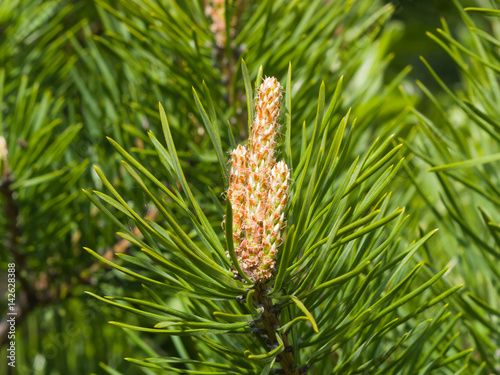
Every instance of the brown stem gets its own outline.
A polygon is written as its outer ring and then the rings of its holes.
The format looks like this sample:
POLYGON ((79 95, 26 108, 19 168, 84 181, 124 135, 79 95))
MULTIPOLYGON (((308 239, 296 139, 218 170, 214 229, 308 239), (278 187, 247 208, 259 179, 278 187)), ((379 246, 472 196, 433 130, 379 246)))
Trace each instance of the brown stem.
MULTIPOLYGON (((25 320, 26 314, 32 310, 38 301, 37 295, 29 280, 24 276, 27 271, 26 257, 21 253, 19 241, 21 237, 21 230, 18 224, 19 208, 14 198, 13 192, 11 189, 12 179, 12 175, 7 165, 5 165, 3 170, 0 188, 0 192, 5 198, 5 214, 8 221, 7 227, 9 235, 6 245, 7 250, 9 251, 16 265, 16 279, 21 283, 21 290, 18 301, 15 306, 16 318, 16 324, 19 325, 25 320)), ((7 316, 0 323, 0 347, 7 341, 9 329, 9 325, 7 321, 7 316)))
MULTIPOLYGON (((233 40, 230 35, 226 43, 227 45, 223 47, 213 46, 216 50, 216 59, 219 65, 222 76, 222 83, 226 88, 227 100, 230 108, 234 108, 236 103, 241 104, 240 98, 244 96, 244 91, 237 88, 235 93, 233 86, 233 81, 234 75, 237 70, 240 57, 242 50, 240 45, 234 45, 233 40)), ((242 15, 245 9, 249 5, 249 0, 233 0, 234 10, 233 17, 231 22, 235 28, 240 24, 242 15)), ((244 125, 247 123, 247 115, 245 111, 241 111, 235 114, 235 123, 241 126, 240 132, 244 138, 248 138, 248 127, 244 125)), ((208 5, 209 1, 204 1, 205 7, 208 5)))
MULTIPOLYGON (((44 273, 36 277, 32 275, 30 279, 25 276, 29 274, 26 258, 20 250, 20 240, 22 231, 18 224, 19 208, 15 200, 11 185, 13 183, 12 176, 7 166, 5 167, 0 182, 0 193, 5 196, 5 213, 8 220, 8 225, 9 237, 6 246, 12 257, 16 265, 16 279, 20 281, 21 286, 18 298, 15 305, 16 319, 16 326, 19 327, 25 320, 29 314, 38 307, 47 305, 59 302, 64 299, 72 297, 72 293, 67 291, 76 284, 81 285, 90 283, 90 279, 88 275, 95 273, 102 264, 98 260, 79 273, 79 275, 71 281, 64 282, 56 289, 47 289, 47 280, 43 280, 48 276, 44 273), (38 280, 33 283, 29 279, 38 280)), ((107 250, 103 257, 112 261, 115 253, 125 253, 131 243, 124 239, 116 243, 114 247, 107 250)), ((0 322, 0 348, 7 342, 9 326, 6 316, 0 322)), ((147 213, 146 218, 150 220, 155 220, 158 212, 155 207, 147 213)), ((136 226, 133 230, 135 235, 141 234, 136 226)), ((55 274, 54 278, 59 275, 55 274)))
POLYGON ((274 345, 278 343, 276 335, 280 335, 284 345, 284 349, 277 357, 277 362, 279 362, 283 370, 285 375, 300 375, 300 371, 294 365, 294 356, 286 333, 277 333, 276 329, 282 326, 281 325, 279 317, 279 313, 274 306, 271 299, 267 295, 267 288, 265 283, 258 283, 255 284, 254 305, 256 307, 263 307, 264 310, 262 314, 262 324, 263 326, 270 344, 274 345))
POLYGON ((29 281, 25 276, 27 272, 27 265, 25 256, 21 253, 19 241, 21 237, 21 230, 18 224, 19 208, 16 203, 11 189, 12 179, 12 175, 6 166, 3 173, 0 189, 0 193, 5 196, 5 213, 8 220, 8 226, 9 238, 6 246, 12 257, 16 265, 16 277, 20 282, 22 288, 26 294, 27 302, 29 304, 36 303, 36 293, 33 287, 29 281))

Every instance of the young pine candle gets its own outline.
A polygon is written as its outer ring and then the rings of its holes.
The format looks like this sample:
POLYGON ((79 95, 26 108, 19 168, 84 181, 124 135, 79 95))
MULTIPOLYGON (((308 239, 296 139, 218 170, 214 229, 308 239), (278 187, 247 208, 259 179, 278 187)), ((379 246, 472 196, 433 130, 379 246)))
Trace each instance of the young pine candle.
POLYGON ((274 269, 278 248, 282 242, 283 232, 286 225, 284 214, 286 205, 289 195, 289 181, 290 173, 286 164, 282 161, 277 162, 275 158, 276 148, 276 136, 280 127, 278 120, 282 95, 282 88, 276 78, 271 77, 265 79, 259 88, 255 106, 255 118, 252 124, 251 134, 247 147, 240 145, 231 152, 231 166, 229 182, 228 198, 231 202, 233 213, 232 233, 235 251, 240 267, 249 279, 256 282, 264 282, 270 278, 274 269))

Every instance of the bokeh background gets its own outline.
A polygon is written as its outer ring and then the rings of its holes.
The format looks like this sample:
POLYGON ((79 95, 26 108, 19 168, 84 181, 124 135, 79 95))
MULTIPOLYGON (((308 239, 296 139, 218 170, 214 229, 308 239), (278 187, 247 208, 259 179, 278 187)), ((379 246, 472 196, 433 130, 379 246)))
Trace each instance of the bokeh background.
MULTIPOLYGON (((89 291, 102 295, 131 294, 141 286, 91 257, 82 247, 93 248, 106 258, 121 261, 118 255, 133 251, 135 247, 115 234, 118 228, 103 215, 82 192, 103 187, 91 166, 96 163, 142 214, 155 221, 157 213, 145 195, 123 171, 119 157, 105 137, 110 136, 136 155, 153 173, 161 165, 152 152, 147 130, 159 131, 158 101, 164 105, 174 130, 174 140, 189 181, 207 213, 218 210, 210 194, 222 195, 223 183, 217 180, 218 168, 190 89, 210 93, 220 118, 231 124, 237 142, 246 137, 247 113, 240 59, 244 59, 254 80, 261 64, 265 73, 284 80, 290 60, 293 67, 294 125, 312 119, 320 83, 325 81, 329 98, 340 76, 344 76, 345 86, 341 106, 352 110, 362 131, 355 141, 355 152, 365 152, 374 138, 394 134, 404 142, 408 159, 391 191, 412 216, 404 234, 408 239, 437 227, 442 229, 420 256, 432 267, 453 266, 446 281, 450 286, 465 282, 464 292, 450 301, 453 311, 462 313, 460 346, 476 348, 470 366, 481 373, 498 373, 500 361, 498 261, 500 174, 498 160, 438 175, 427 171, 430 167, 497 154, 500 150, 498 76, 498 18, 471 13, 472 26, 463 10, 467 6, 493 7, 496 2, 438 0, 434 1, 337 1, 336 12, 315 17, 307 8, 320 6, 322 1, 275 1, 238 1, 238 21, 230 48, 218 45, 202 0, 96 0, 90 1, 0 0, 0 134, 6 141, 7 156, 1 160, 0 229, 0 294, 6 296, 7 264, 15 261, 17 274, 16 306, 18 310, 16 336, 17 374, 149 374, 153 371, 131 365, 123 358, 178 354, 191 349, 189 339, 171 339, 123 330, 106 323, 111 320, 135 323, 140 319, 111 308, 83 293, 89 291), (444 23, 456 42, 484 58, 477 60, 443 37, 458 58, 454 59, 425 32, 437 34, 444 23), (419 56, 423 56, 448 89, 473 107, 459 105, 431 73, 419 56), (470 26, 493 35, 493 42, 470 32, 470 26), (263 22, 252 24, 252 16, 261 12, 263 22), (486 46, 482 52, 476 43, 478 37, 486 46)), ((1 371, 6 367, 6 319, 0 323, 1 371)), ((5 297, 0 304, 3 319, 8 305, 5 297)))

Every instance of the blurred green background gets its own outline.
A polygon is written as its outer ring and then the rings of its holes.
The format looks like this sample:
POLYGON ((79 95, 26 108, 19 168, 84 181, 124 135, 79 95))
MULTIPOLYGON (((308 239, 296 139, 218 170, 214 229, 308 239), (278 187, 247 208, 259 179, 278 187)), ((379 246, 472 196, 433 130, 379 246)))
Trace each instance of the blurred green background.
MULTIPOLYGON (((365 152, 374 139, 394 133, 405 145, 408 156, 405 172, 400 171, 392 192, 412 216, 404 234, 408 239, 437 227, 443 229, 420 256, 432 267, 454 266, 448 278, 449 285, 465 282, 464 293, 450 301, 454 312, 463 313, 459 345, 476 348, 469 367, 478 373, 498 373, 500 361, 498 262, 500 233, 492 223, 499 223, 499 164, 476 164, 475 169, 441 174, 426 172, 430 167, 499 153, 498 116, 498 23, 495 17, 472 15, 476 28, 492 34, 495 43, 483 38, 490 47, 480 50, 462 14, 464 6, 494 6, 495 2, 415 1, 338 1, 334 12, 311 21, 308 7, 321 2, 293 1, 288 14, 286 1, 241 1, 241 13, 231 49, 217 46, 210 28, 211 20, 203 13, 204 1, 144 0, 82 1, 0 0, 0 136, 5 137, 8 156, 2 160, 0 233, 1 247, 0 293, 6 295, 8 262, 16 262, 17 281, 16 374, 127 374, 154 373, 127 363, 123 357, 178 354, 180 346, 171 339, 132 333, 107 324, 110 319, 135 323, 140 319, 109 307, 83 294, 89 290, 101 295, 131 293, 141 288, 136 282, 91 258, 82 248, 88 246, 107 258, 121 261, 112 254, 134 251, 134 246, 116 236, 117 226, 105 218, 80 190, 102 188, 91 164, 98 164, 115 186, 126 191, 133 207, 154 221, 157 213, 147 198, 123 172, 119 157, 105 138, 112 137, 154 171, 161 163, 152 154, 147 130, 159 131, 158 101, 163 104, 172 124, 176 146, 190 182, 207 212, 217 212, 211 193, 220 196, 224 188, 218 177, 218 167, 190 90, 210 93, 220 119, 231 124, 236 142, 246 138, 246 105, 240 59, 245 58, 253 80, 262 63, 265 75, 273 75, 283 81, 290 61, 293 67, 294 124, 300 124, 314 114, 319 86, 324 79, 329 98, 340 75, 346 80, 341 108, 352 108, 361 131, 355 141, 355 153, 365 152), (480 62, 453 45, 456 61, 425 32, 443 28, 442 18, 457 42, 486 55, 480 62), (469 104, 459 105, 431 74, 419 56, 423 56, 446 85, 469 104), (267 15, 269 21, 251 25, 254 14, 267 15), (302 26, 295 45, 288 42, 302 26)), ((6 324, 2 320, 0 369, 6 369, 6 324)), ((2 319, 7 311, 7 299, 1 299, 2 319)), ((181 341, 190 349, 189 338, 181 341)))

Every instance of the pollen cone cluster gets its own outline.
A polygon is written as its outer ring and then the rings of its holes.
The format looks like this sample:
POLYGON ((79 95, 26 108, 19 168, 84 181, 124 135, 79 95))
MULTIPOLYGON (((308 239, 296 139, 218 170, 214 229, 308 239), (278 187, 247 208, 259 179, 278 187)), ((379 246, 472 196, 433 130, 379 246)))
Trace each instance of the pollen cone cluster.
MULTIPOLYGON (((209 0, 207 5, 205 8, 205 14, 212 19, 212 23, 210 29, 214 34, 217 46, 220 48, 224 48, 226 41, 226 31, 225 0, 209 0)), ((234 37, 234 25, 235 21, 234 16, 231 22, 229 34, 234 37)))
POLYGON ((276 136, 279 129, 278 118, 280 112, 281 96, 281 87, 277 80, 271 77, 264 80, 259 89, 255 107, 256 114, 252 126, 250 139, 247 147, 240 145, 231 153, 231 167, 229 183, 228 198, 231 202, 233 213, 232 233, 235 251, 240 267, 248 278, 256 282, 265 281, 271 277, 275 264, 277 251, 282 241, 283 232, 285 225, 284 213, 289 194, 289 169, 283 161, 277 162, 275 158, 276 136))

